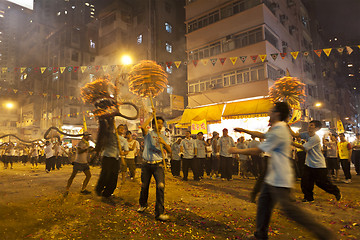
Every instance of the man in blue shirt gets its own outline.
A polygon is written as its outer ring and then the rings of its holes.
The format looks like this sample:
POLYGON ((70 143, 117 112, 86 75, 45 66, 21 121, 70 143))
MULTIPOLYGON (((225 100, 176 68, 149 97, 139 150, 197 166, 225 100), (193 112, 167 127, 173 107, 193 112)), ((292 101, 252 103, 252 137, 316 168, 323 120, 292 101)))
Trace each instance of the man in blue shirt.
POLYGON ((294 173, 290 159, 291 149, 291 136, 286 122, 288 118, 290 110, 288 104, 281 102, 277 102, 269 114, 270 118, 269 122, 271 127, 269 131, 265 134, 258 132, 237 128, 233 130, 240 132, 244 132, 257 137, 267 139, 263 142, 256 148, 239 149, 235 147, 229 149, 229 152, 234 154, 257 155, 263 152, 268 152, 271 156, 268 163, 268 169, 265 177, 263 186, 259 197, 258 204, 256 224, 255 239, 268 239, 268 232, 270 220, 273 208, 278 201, 282 209, 286 216, 303 226, 314 234, 320 239, 328 240, 332 239, 336 239, 333 233, 328 229, 315 221, 313 217, 298 207, 295 203, 290 200, 290 193, 293 186, 294 178, 294 173))
POLYGON ((171 153, 171 148, 166 137, 162 134, 160 134, 164 124, 164 119, 161 117, 156 117, 157 124, 157 128, 156 130, 155 119, 152 120, 152 125, 155 130, 149 131, 147 128, 152 118, 151 116, 143 123, 141 127, 144 137, 144 147, 143 156, 144 162, 142 166, 141 177, 142 184, 141 189, 139 201, 140 207, 137 211, 139 212, 143 212, 147 209, 148 203, 147 204, 148 198, 149 188, 151 177, 154 176, 156 183, 156 194, 155 217, 157 220, 164 221, 168 220, 169 216, 164 214, 164 199, 165 177, 163 159, 160 144, 164 147, 167 152, 171 153))
POLYGON ((300 133, 294 133, 289 127, 291 134, 295 137, 300 137, 308 142, 302 145, 298 143, 291 143, 296 147, 301 149, 307 152, 305 161, 305 165, 302 178, 301 179, 301 187, 304 197, 303 202, 309 202, 314 201, 313 194, 314 183, 319 187, 325 191, 335 196, 337 201, 341 199, 341 195, 340 191, 336 185, 332 184, 328 177, 326 165, 325 158, 321 150, 321 141, 319 137, 316 133, 319 129, 320 131, 322 125, 320 121, 314 120, 309 123, 308 132, 300 133))

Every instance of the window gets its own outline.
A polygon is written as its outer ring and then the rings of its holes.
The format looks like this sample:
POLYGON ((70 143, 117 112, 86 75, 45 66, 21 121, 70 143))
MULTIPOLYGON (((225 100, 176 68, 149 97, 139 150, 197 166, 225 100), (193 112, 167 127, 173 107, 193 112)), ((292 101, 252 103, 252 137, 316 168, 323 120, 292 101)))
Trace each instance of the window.
POLYGON ((105 36, 101 38, 101 48, 104 48, 108 46, 109 45, 110 45, 116 41, 116 30, 115 30, 111 32, 105 35, 105 36))
POLYGON ((70 108, 70 117, 73 118, 77 118, 77 109, 75 108, 70 108))
POLYGON ((137 44, 141 44, 143 41, 143 35, 141 34, 137 36, 137 44))
POLYGON ((71 60, 74 61, 78 61, 79 59, 79 53, 76 51, 72 51, 71 60))
POLYGON ((95 49, 95 45, 96 46, 94 41, 91 39, 90 40, 90 48, 91 48, 95 49))
POLYGON ((167 93, 169 94, 173 94, 173 87, 169 85, 167 85, 167 93))
POLYGON ((278 43, 278 39, 266 28, 265 29, 265 40, 269 41, 271 44, 277 48, 278 43))
POLYGON ((165 25, 165 29, 168 33, 172 33, 172 26, 168 23, 166 21, 165 25))
POLYGON ((116 20, 116 16, 114 12, 112 15, 111 13, 111 15, 104 18, 101 22, 101 27, 105 27, 111 24, 116 20))
POLYGON ((94 62, 95 60, 95 56, 90 56, 90 62, 94 62))
POLYGON ((166 51, 170 53, 172 53, 172 45, 168 43, 166 43, 166 51))
POLYGON ((172 73, 173 69, 173 68, 171 65, 170 67, 166 65, 166 72, 170 74, 172 73))
POLYGON ((76 44, 80 44, 80 31, 76 29, 73 29, 71 35, 71 42, 76 44))

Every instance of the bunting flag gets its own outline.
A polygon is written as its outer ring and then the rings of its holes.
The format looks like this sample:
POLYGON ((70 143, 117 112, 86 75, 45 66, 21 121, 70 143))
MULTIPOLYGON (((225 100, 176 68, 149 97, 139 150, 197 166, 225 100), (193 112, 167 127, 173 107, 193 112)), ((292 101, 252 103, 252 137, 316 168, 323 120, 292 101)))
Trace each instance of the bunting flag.
POLYGON ((253 61, 255 63, 257 59, 258 55, 252 55, 254 56, 250 56, 250 57, 253 61))
POLYGON ((69 99, 72 100, 73 96, 69 96, 69 99))
POLYGON ((21 73, 23 73, 26 69, 26 67, 21 67, 21 73))
POLYGON ((31 91, 29 91, 29 95, 33 95, 33 92, 31 91))
POLYGON ((60 95, 56 95, 57 99, 61 98, 60 97, 60 95))
POLYGON ((237 61, 237 57, 230 57, 230 59, 233 65, 235 65, 236 61, 237 61))
POLYGON ((45 97, 49 94, 46 93, 41 94, 45 97))
POLYGON ((284 59, 286 57, 287 53, 286 52, 284 53, 280 53, 281 58, 284 59))
POLYGON ((168 68, 170 68, 172 66, 172 62, 167 62, 165 63, 168 68))
POLYGON ((327 57, 329 57, 330 54, 332 50, 332 48, 325 48, 327 49, 323 49, 323 50, 327 57))
POLYGON ((264 54, 266 55, 259 55, 260 58, 263 63, 266 59, 266 56, 268 55, 264 54))
POLYGON ((343 47, 339 47, 338 49, 337 47, 337 50, 342 56, 344 49, 343 47))
POLYGON ((217 58, 213 59, 210 59, 211 62, 214 67, 217 61, 217 58))
POLYGON ((42 75, 47 68, 45 67, 41 67, 41 71, 42 75))
POLYGON ((117 65, 111 65, 110 67, 112 71, 114 71, 117 65))
POLYGON ((186 65, 184 66, 188 65, 188 61, 183 61, 183 65, 186 65))
POLYGON ((219 58, 221 64, 224 65, 224 64, 226 60, 226 58, 219 58))
POLYGON ((247 58, 247 56, 241 56, 239 57, 244 64, 247 58))
POLYGON ((304 57, 308 57, 309 56, 309 52, 307 51, 306 50, 303 54, 304 57))
POLYGON ((48 67, 48 71, 51 72, 52 71, 52 67, 48 67))
POLYGON ((204 66, 206 66, 209 60, 210 59, 201 59, 201 63, 202 62, 204 66))
POLYGON ((85 69, 86 71, 87 66, 81 66, 80 69, 81 67, 81 72, 84 73, 85 69))
POLYGON ((353 52, 353 49, 351 47, 347 46, 346 45, 346 49, 349 55, 353 52))
POLYGON ((360 45, 358 45, 358 46, 360 50, 360 45))
POLYGON ((13 90, 15 94, 19 91, 17 89, 13 89, 13 90))
POLYGON ((60 67, 60 69, 61 75, 63 73, 66 68, 67 67, 60 67))
POLYGON ((181 63, 181 61, 175 61, 174 63, 177 69, 178 67, 179 69, 179 67, 181 63))
POLYGON ((106 72, 108 68, 108 65, 103 65, 102 68, 104 72, 106 72))
POLYGON ((88 70, 91 70, 92 68, 92 66, 88 66, 88 70))
POLYGON ((193 63, 195 67, 197 66, 198 62, 198 60, 193 60, 193 63))
POLYGON ((314 50, 314 51, 318 57, 321 57, 322 49, 317 49, 319 50, 314 50))
POLYGON ((295 60, 296 60, 299 53, 298 51, 294 52, 290 52, 290 53, 295 60))
POLYGON ((278 53, 273 53, 275 54, 270 54, 271 58, 272 56, 273 61, 277 61, 276 60, 278 56, 278 53))
POLYGON ((101 68, 99 67, 101 66, 97 65, 95 67, 96 72, 101 68))
POLYGON ((3 67, 2 69, 2 73, 6 73, 8 70, 8 68, 7 67, 3 67))
POLYGON ((68 71, 71 72, 73 69, 73 67, 68 67, 68 71))
POLYGON ((55 74, 58 70, 58 67, 53 67, 53 71, 55 74))

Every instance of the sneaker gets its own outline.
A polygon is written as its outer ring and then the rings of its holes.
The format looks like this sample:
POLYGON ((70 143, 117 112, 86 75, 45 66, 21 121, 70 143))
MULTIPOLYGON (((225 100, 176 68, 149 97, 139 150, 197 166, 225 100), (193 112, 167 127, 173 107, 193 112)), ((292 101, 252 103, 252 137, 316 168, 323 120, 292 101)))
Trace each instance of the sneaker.
POLYGON ((335 195, 337 201, 340 201, 342 197, 341 193, 339 191, 339 193, 335 195))
POLYGON ((46 173, 49 173, 51 171, 47 170, 46 169, 46 173))
POLYGON ((169 220, 169 216, 164 214, 159 215, 156 219, 156 220, 165 221, 169 220))
POLYGON ((347 179, 343 181, 344 183, 348 184, 352 182, 351 179, 347 179))
POLYGON ((303 200, 302 198, 302 202, 313 202, 315 200, 308 200, 304 198, 303 200))
POLYGON ((82 190, 80 193, 84 195, 92 194, 91 193, 91 191, 89 191, 85 189, 86 190, 82 190))
MULTIPOLYGON (((142 213, 148 208, 146 207, 142 207, 142 206, 136 210, 138 211, 136 212, 142 213)), ((161 215, 160 214, 160 216, 161 216, 161 215)))

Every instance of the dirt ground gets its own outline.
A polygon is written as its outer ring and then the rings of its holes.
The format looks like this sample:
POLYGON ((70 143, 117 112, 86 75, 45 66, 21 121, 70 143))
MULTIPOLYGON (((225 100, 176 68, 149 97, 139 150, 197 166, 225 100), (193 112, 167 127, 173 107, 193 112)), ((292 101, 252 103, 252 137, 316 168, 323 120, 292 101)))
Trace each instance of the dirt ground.
MULTIPOLYGON (((243 239, 254 232, 256 204, 249 202, 249 194, 255 182, 254 178, 246 179, 241 179, 235 176, 233 181, 214 180, 207 178, 200 182, 191 181, 185 182, 171 176, 170 172, 166 172, 165 207, 166 212, 172 218, 167 222, 161 222, 154 220, 155 185, 153 180, 150 190, 148 210, 144 214, 137 213, 140 184, 139 177, 141 169, 137 169, 137 177, 135 182, 129 180, 114 192, 116 207, 107 204, 94 194, 84 196, 79 193, 84 176, 81 172, 75 179, 67 197, 63 197, 66 182, 72 170, 72 165, 65 166, 61 169, 47 174, 44 169, 44 165, 40 165, 38 169, 31 169, 30 165, 25 166, 18 164, 14 164, 14 169, 0 169, 0 239, 105 239, 243 239)), ((315 203, 301 203, 302 195, 297 181, 294 193, 298 206, 304 208, 320 222, 332 229, 338 235, 339 239, 360 239, 360 176, 353 175, 353 184, 337 183, 343 194, 343 199, 337 203, 334 197, 315 187, 315 203)), ((273 214, 270 232, 270 239, 315 239, 307 231, 285 217, 276 209, 273 214)), ((88 189, 93 191, 99 176, 100 167, 91 167, 92 176, 88 189)))

